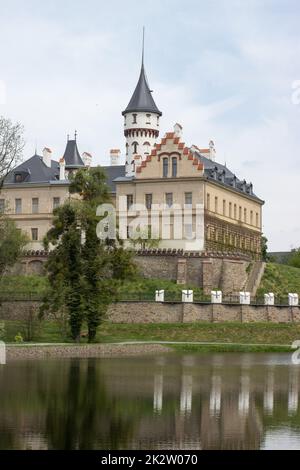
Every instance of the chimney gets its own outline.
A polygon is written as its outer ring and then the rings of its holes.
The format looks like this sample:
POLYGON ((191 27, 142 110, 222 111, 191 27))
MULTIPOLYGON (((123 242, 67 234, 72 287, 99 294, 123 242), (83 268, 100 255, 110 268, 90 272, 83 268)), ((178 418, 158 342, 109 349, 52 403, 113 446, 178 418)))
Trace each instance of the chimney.
POLYGON ((64 180, 66 179, 65 172, 65 162, 64 158, 61 158, 59 162, 60 172, 59 180, 64 180))
POLYGON ((120 164, 120 157, 121 153, 120 149, 111 149, 110 152, 110 160, 111 166, 118 165, 120 164))
POLYGON ((212 140, 210 140, 209 145, 209 158, 213 161, 215 161, 216 153, 214 143, 212 140))
POLYGON ((174 132, 176 136, 177 137, 181 138, 182 134, 182 126, 178 123, 177 122, 174 126, 174 132))
POLYGON ((91 165, 92 159, 92 155, 90 153, 86 152, 84 152, 82 156, 82 160, 83 160, 85 166, 89 168, 91 165))
POLYGON ((43 161, 46 166, 50 168, 51 168, 51 162, 52 152, 50 148, 45 147, 43 150, 43 161))

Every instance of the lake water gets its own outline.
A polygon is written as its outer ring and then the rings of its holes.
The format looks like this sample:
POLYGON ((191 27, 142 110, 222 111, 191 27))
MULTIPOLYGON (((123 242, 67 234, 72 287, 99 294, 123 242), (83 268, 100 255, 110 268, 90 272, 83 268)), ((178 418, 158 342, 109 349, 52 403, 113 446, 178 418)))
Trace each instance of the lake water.
POLYGON ((299 406, 300 366, 291 364, 291 354, 182 354, 171 354, 126 358, 22 361, 0 366, 0 449, 238 449, 300 449, 300 411, 299 406))

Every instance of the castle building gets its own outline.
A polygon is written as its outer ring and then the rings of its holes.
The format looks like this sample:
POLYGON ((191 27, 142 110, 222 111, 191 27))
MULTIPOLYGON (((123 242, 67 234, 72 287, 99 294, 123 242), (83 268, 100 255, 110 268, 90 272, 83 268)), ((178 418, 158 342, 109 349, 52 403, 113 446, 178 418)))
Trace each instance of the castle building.
MULTIPOLYGON (((126 156, 123 164, 120 149, 112 149, 110 153, 110 166, 103 166, 111 192, 112 199, 121 217, 123 209, 119 204, 121 195, 127 202, 127 209, 134 204, 144 204, 148 210, 158 204, 163 204, 168 208, 180 206, 189 210, 190 215, 187 221, 183 221, 182 234, 176 233, 176 216, 172 216, 169 226, 169 236, 162 237, 164 220, 159 215, 159 247, 163 249, 199 253, 203 252, 242 253, 254 259, 260 258, 262 227, 262 207, 264 203, 254 192, 252 183, 248 183, 245 179, 240 179, 226 166, 218 162, 214 144, 211 140, 206 148, 200 148, 196 145, 186 145, 182 138, 183 131, 182 126, 176 123, 172 132, 168 132, 158 141, 161 113, 154 100, 153 95, 147 80, 143 58, 139 79, 128 105, 123 112, 126 156)), ((79 154, 76 137, 68 141, 62 158, 54 159, 49 148, 45 146, 42 156, 36 154, 15 168, 6 178, 0 196, 0 210, 4 210, 31 239, 28 249, 33 251, 42 250, 42 240, 51 226, 53 209, 68 199, 69 175, 81 168, 89 168, 92 164, 92 156, 86 152, 79 154)), ((151 231, 151 219, 148 227, 151 231)))

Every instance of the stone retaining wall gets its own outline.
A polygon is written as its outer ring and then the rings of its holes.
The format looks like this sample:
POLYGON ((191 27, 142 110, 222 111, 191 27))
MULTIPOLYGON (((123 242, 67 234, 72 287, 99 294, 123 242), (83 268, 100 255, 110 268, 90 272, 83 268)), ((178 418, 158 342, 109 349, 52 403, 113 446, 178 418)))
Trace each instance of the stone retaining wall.
MULTIPOLYGON (((193 303, 167 302, 163 303, 147 302, 120 302, 111 305, 108 311, 107 319, 113 323, 190 323, 199 321, 216 322, 236 321, 239 322, 272 322, 277 323, 296 322, 300 322, 300 307, 278 306, 251 305, 227 304, 193 303)), ((15 301, 11 302, 3 302, 0 308, 0 320, 21 320, 25 321, 37 314, 40 304, 39 302, 29 301, 15 301)))

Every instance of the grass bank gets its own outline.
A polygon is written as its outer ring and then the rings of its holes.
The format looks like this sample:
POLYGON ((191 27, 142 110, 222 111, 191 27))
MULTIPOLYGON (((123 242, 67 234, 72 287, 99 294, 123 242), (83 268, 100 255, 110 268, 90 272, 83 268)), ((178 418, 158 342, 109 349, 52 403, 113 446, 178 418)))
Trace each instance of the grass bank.
MULTIPOLYGON (((221 323, 206 323, 202 322, 187 324, 178 323, 172 324, 112 324, 105 321, 100 327, 96 338, 96 342, 104 344, 124 342, 128 341, 181 342, 190 343, 201 342, 207 344, 190 344, 170 345, 174 350, 189 351, 200 351, 204 352, 213 351, 225 352, 230 351, 242 352, 247 351, 291 351, 289 346, 294 341, 300 338, 300 324, 277 324, 253 323, 243 324, 235 322, 221 323)), ((62 330, 61 325, 54 321, 44 321, 36 326, 31 330, 33 343, 63 343, 70 344, 71 341, 66 331, 62 330)), ((26 327, 22 322, 6 321, 4 325, 5 335, 3 339, 7 342, 13 342, 16 334, 21 333, 25 339, 26 327)), ((86 338, 82 337, 81 343, 86 345, 86 338)))
POLYGON ((267 263, 263 277, 256 296, 262 296, 268 292, 273 292, 277 298, 281 298, 287 300, 288 293, 298 293, 300 296, 300 269, 293 267, 281 264, 271 263, 267 263))

